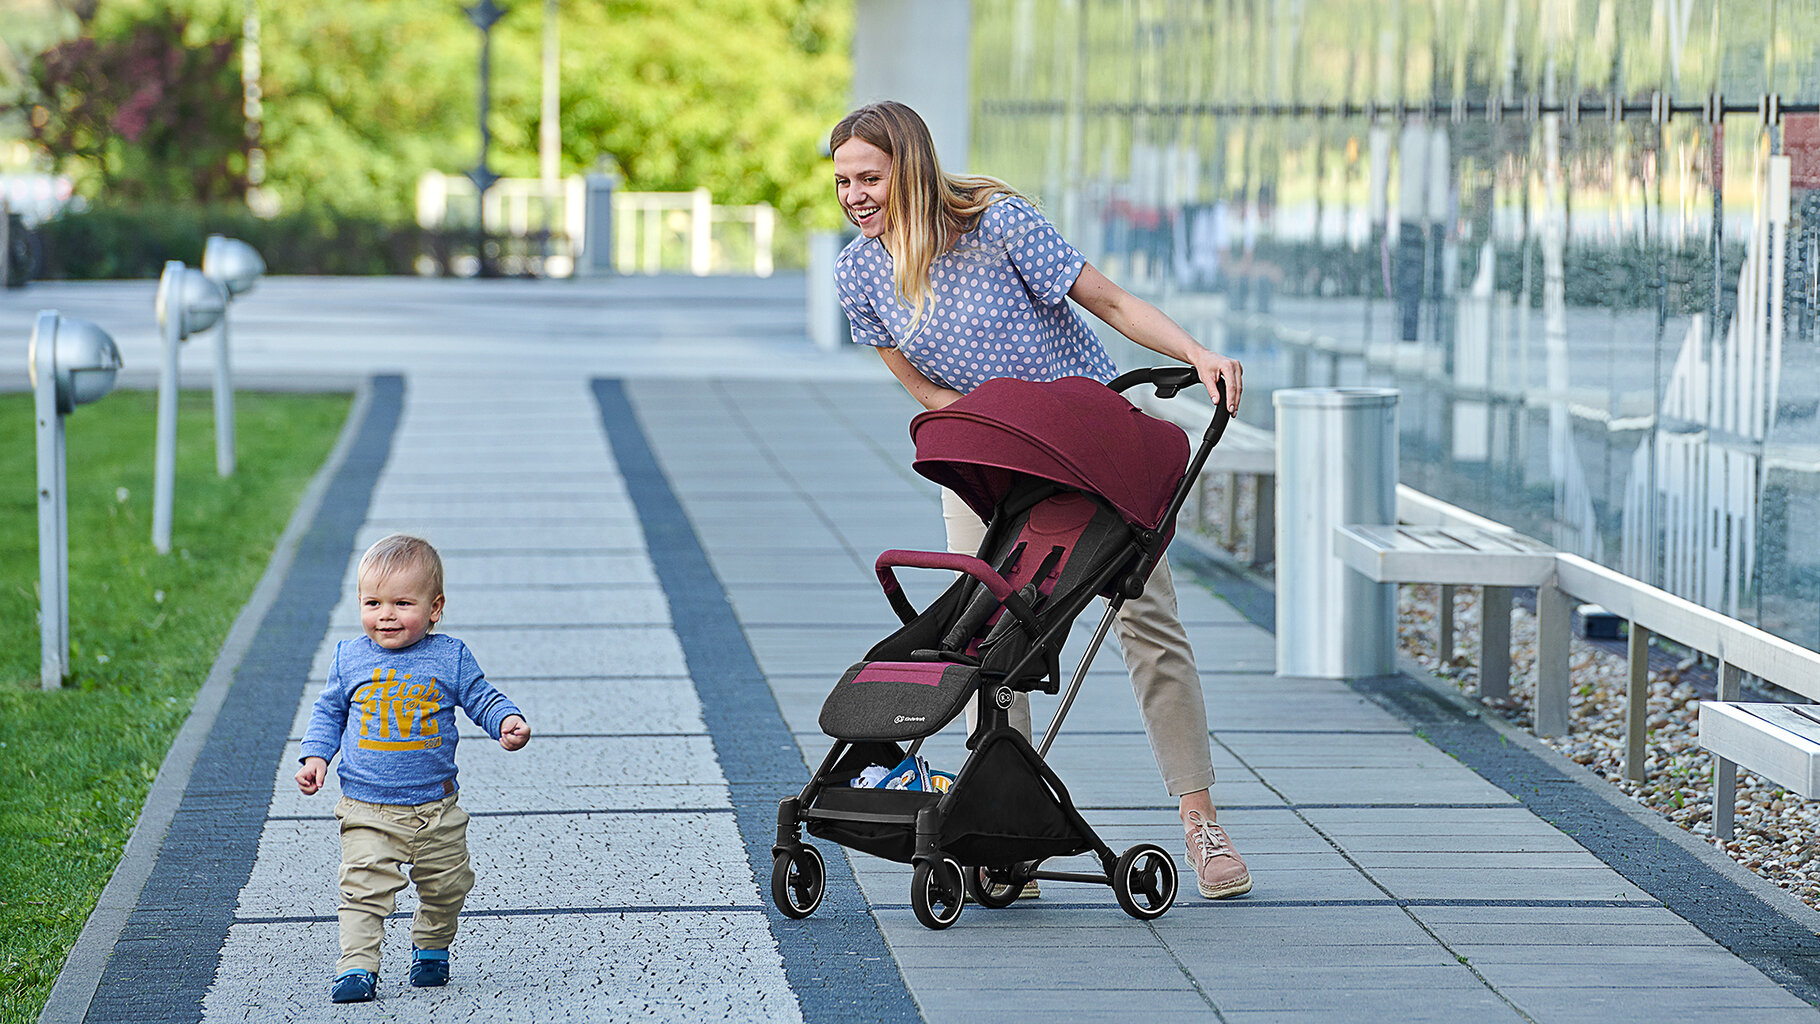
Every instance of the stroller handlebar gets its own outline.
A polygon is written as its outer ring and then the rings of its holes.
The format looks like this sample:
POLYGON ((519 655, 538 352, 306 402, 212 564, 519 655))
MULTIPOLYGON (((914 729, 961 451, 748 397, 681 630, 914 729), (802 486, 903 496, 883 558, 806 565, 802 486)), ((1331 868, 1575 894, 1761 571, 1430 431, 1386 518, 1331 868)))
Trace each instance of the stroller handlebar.
POLYGON ((1115 378, 1109 385, 1113 390, 1121 393, 1138 384, 1151 384, 1159 398, 1173 398, 1180 391, 1201 382, 1193 366, 1175 365, 1171 366, 1156 366, 1132 370, 1115 378))

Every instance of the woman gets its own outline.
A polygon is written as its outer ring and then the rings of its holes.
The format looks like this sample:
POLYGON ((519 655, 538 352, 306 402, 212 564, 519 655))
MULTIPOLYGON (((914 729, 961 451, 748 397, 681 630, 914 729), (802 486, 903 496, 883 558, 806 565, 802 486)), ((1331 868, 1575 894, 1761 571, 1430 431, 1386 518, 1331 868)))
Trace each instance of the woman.
MULTIPOLYGON (((843 119, 830 134, 836 188, 844 213, 862 233, 837 260, 837 286, 856 342, 874 346, 897 379, 927 409, 942 408, 987 379, 1004 376, 1043 381, 1074 374, 1109 382, 1117 371, 1103 346, 1068 302, 1072 299, 1138 345, 1193 366, 1204 382, 1224 381, 1230 411, 1237 411, 1241 387, 1240 363, 1206 350, 1157 308, 1127 293, 1091 266, 1015 189, 992 178, 951 176, 941 172, 928 128, 914 111, 898 102, 862 106, 843 119)), ((1247 868, 1218 823, 1210 794, 1213 777, 1204 699, 1176 602, 1169 566, 1160 560, 1141 598, 1124 604, 1115 623, 1150 742, 1166 786, 1177 799, 1199 888, 1208 899, 1241 895, 1252 888, 1247 868)), ((950 551, 973 554, 983 539, 985 526, 955 493, 944 489, 943 506, 950 551)), ((1011 720, 1027 737, 1031 731, 1028 698, 1020 694, 1011 720)))

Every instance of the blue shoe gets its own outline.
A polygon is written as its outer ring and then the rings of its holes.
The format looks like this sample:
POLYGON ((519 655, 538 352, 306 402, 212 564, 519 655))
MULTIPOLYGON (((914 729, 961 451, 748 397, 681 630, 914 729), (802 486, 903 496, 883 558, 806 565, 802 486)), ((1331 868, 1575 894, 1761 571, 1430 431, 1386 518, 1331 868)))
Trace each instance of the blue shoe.
POLYGON ((429 950, 413 947, 409 979, 411 985, 415 987, 438 987, 446 984, 450 976, 449 954, 447 950, 429 950))
POLYGON ((372 1001, 376 997, 377 976, 371 971, 355 968, 343 972, 334 979, 331 990, 331 1000, 336 1003, 346 1003, 372 1001))

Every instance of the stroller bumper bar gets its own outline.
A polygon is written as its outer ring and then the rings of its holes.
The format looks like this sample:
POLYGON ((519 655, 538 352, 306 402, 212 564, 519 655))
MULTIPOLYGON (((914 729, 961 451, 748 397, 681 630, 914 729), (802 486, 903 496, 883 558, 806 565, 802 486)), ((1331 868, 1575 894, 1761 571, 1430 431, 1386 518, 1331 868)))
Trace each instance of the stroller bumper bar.
POLYGON ((952 553, 893 550, 884 551, 876 560, 875 571, 890 604, 903 621, 908 622, 916 616, 916 611, 905 596, 893 567, 936 569, 946 569, 961 572, 978 580, 1013 614, 1026 633, 1034 637, 1038 629, 1036 616, 1028 603, 1014 590, 1009 582, 986 562, 976 557, 952 553))

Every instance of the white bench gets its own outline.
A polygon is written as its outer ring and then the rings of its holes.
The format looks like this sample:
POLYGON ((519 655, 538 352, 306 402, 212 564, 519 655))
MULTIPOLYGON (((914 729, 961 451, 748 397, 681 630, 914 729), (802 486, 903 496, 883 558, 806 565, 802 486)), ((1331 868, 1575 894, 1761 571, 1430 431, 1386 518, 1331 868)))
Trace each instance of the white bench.
MULTIPOLYGON (((1500 699, 1509 697, 1511 587, 1537 587, 1541 634, 1538 654, 1545 664, 1565 664, 1568 641, 1567 602, 1554 590, 1556 551, 1545 544, 1504 529, 1475 526, 1352 525, 1337 527, 1334 536, 1335 554, 1352 569, 1377 582, 1439 584, 1442 588, 1439 629, 1442 660, 1451 659, 1453 587, 1462 585, 1482 587, 1479 695, 1500 699)), ((1538 701, 1536 711, 1537 733, 1556 736, 1566 731, 1565 714, 1557 724, 1538 701)))
POLYGON ((1736 766, 1742 766, 1809 800, 1820 794, 1820 720, 1813 705, 1705 701, 1700 705, 1699 736, 1701 746, 1715 755, 1714 835, 1731 839, 1734 829, 1736 766))
POLYGON ((1653 636, 1660 635, 1718 661, 1717 700, 1701 702, 1700 743, 1714 755, 1714 835, 1732 836, 1738 763, 1804 798, 1820 797, 1820 707, 1794 704, 1745 704, 1738 701, 1747 674, 1811 700, 1820 700, 1820 654, 1749 624, 1704 607, 1576 555, 1553 551, 1498 524, 1400 485, 1397 506, 1400 527, 1341 527, 1335 530, 1335 551, 1354 569, 1379 582, 1425 582, 1443 585, 1443 650, 1451 639, 1451 584, 1486 587, 1482 694, 1505 696, 1508 676, 1508 586, 1536 586, 1538 598, 1538 657, 1533 729, 1538 735, 1566 735, 1570 716, 1569 641, 1573 603, 1581 601, 1597 604, 1629 624, 1624 775, 1642 781, 1647 751, 1648 653, 1653 636))

